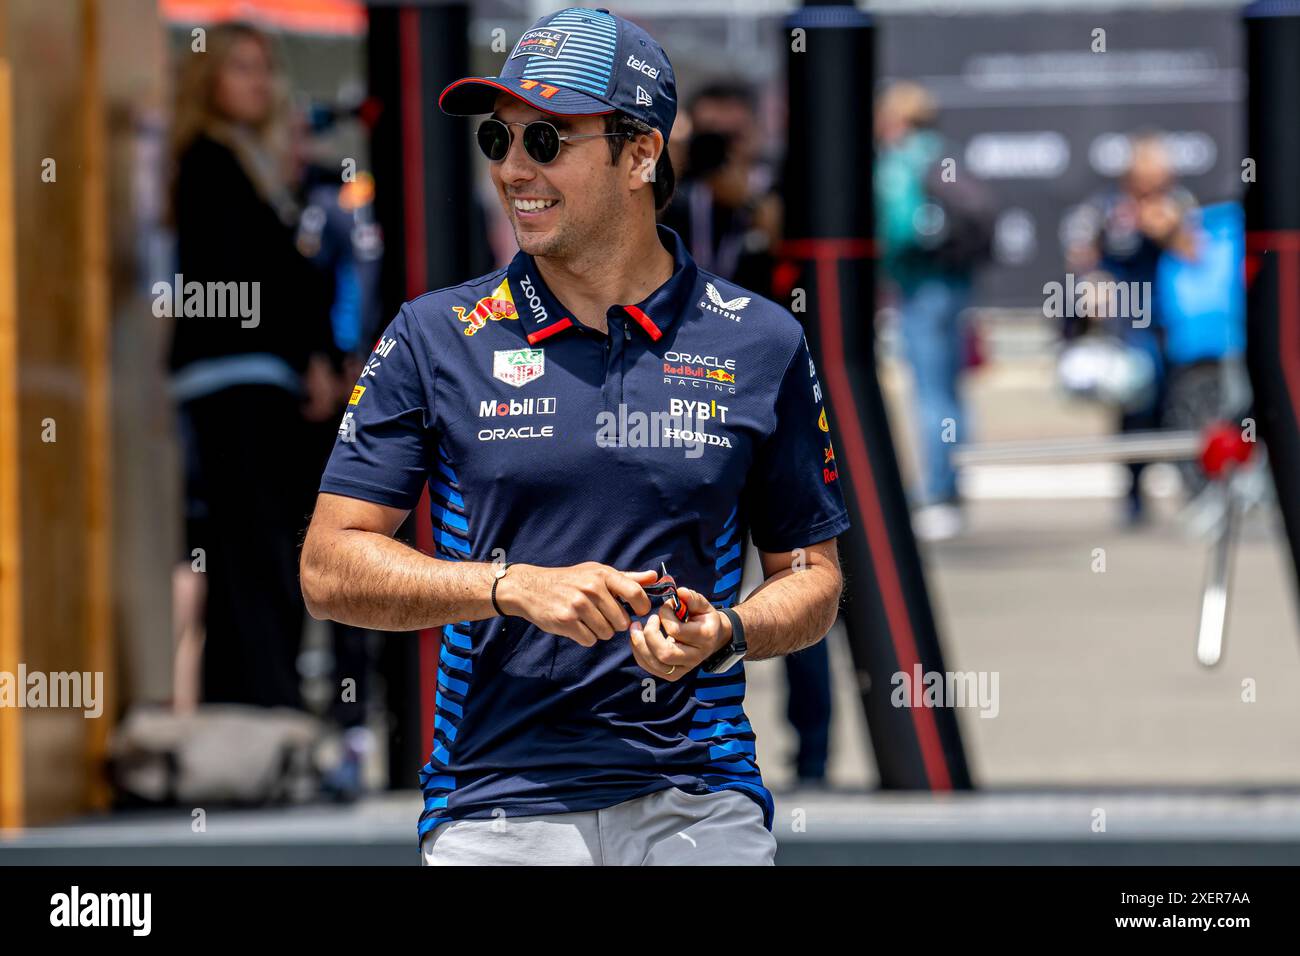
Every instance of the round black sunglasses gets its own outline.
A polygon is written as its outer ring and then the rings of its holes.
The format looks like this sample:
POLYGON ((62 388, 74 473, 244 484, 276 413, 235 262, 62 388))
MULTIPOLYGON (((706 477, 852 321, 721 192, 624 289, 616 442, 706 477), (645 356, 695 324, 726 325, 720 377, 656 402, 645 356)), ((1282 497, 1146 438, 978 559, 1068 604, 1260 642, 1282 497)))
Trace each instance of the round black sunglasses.
POLYGON ((633 139, 635 134, 629 131, 597 134, 563 134, 551 123, 541 120, 528 123, 507 123, 494 118, 487 118, 479 125, 476 136, 478 144, 484 155, 492 162, 501 162, 507 157, 513 137, 511 127, 518 126, 523 127, 522 140, 524 150, 531 159, 542 165, 551 164, 558 156, 563 143, 592 138, 619 137, 633 139))

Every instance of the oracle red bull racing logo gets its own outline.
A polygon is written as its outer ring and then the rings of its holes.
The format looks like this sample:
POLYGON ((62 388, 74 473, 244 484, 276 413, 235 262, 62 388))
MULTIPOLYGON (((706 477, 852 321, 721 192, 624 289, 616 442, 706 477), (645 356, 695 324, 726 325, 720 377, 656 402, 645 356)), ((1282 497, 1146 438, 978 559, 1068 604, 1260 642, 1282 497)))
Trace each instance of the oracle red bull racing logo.
POLYGON ((663 353, 663 379, 665 384, 683 385, 709 388, 735 394, 736 376, 735 359, 673 351, 663 353))
POLYGON ((472 308, 453 305, 452 309, 459 321, 466 323, 467 327, 463 330, 465 335, 471 336, 484 327, 488 321, 517 320, 518 314, 507 281, 503 281, 500 286, 489 295, 479 299, 472 308))

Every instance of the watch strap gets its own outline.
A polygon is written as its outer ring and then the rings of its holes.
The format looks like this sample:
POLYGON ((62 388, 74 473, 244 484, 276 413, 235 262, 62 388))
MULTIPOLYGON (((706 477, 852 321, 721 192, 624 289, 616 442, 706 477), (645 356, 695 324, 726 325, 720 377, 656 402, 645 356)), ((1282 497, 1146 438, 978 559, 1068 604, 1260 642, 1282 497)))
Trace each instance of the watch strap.
POLYGON ((719 612, 728 618, 732 626, 730 645, 731 649, 747 649, 743 623, 738 613, 732 608, 719 608, 719 612))
POLYGON ((732 626, 732 631, 729 643, 709 657, 701 666, 703 671, 710 673, 715 673, 720 669, 727 669, 743 658, 747 648, 744 632, 744 627, 737 612, 731 608, 719 608, 719 613, 726 615, 732 626), (721 668, 721 665, 730 661, 728 668, 721 668))

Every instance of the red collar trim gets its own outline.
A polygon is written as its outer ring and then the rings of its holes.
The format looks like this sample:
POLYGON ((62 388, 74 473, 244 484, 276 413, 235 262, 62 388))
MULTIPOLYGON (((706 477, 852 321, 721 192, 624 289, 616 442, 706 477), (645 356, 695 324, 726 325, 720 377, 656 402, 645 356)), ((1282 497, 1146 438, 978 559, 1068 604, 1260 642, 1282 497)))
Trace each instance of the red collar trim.
POLYGON ((570 327, 575 323, 569 318, 565 317, 557 321, 528 334, 527 339, 530 344, 534 345, 541 341, 570 327))
POLYGON ((626 305, 622 307, 642 328, 650 337, 652 341, 658 341, 663 335, 662 331, 643 310, 634 305, 626 305))

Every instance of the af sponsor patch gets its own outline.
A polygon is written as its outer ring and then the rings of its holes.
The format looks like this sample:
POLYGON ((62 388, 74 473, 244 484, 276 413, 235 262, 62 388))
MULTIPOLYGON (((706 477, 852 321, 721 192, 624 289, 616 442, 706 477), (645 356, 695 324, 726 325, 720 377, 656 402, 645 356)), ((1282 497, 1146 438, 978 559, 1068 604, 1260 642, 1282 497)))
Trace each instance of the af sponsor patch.
POLYGON ((545 370, 543 349, 524 348, 515 350, 499 350, 494 352, 493 374, 495 378, 516 387, 520 387, 544 375, 545 370))
POLYGON ((366 390, 366 386, 355 385, 350 398, 348 404, 354 406, 358 404, 362 396, 366 390))
POLYGON ((818 419, 818 427, 824 432, 829 433, 829 425, 825 409, 823 408, 818 419))
POLYGON ((542 56, 553 59, 558 58, 561 50, 571 34, 564 31, 547 28, 530 29, 522 35, 511 55, 511 59, 521 56, 542 56))
POLYGON ((459 321, 467 324, 463 334, 471 336, 484 327, 488 321, 517 320, 518 314, 509 287, 508 280, 503 279, 502 283, 489 295, 479 299, 473 307, 453 306, 452 309, 459 321))

